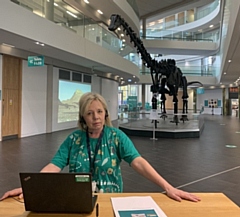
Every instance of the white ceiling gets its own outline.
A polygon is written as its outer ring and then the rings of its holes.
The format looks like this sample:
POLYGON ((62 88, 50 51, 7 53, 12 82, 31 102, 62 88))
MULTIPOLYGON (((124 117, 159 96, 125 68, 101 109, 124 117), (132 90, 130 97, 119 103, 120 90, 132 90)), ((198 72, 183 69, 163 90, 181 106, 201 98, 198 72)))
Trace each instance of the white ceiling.
MULTIPOLYGON (((152 17, 156 17, 156 14, 165 14, 169 11, 173 12, 173 11, 182 7, 187 8, 187 4, 206 4, 206 2, 211 2, 214 0, 151 0, 136 0, 137 5, 140 17, 143 18, 151 16, 152 17)), ((240 73, 238 71, 240 68, 240 45, 239 41, 240 37, 239 29, 240 17, 240 12, 238 15, 238 21, 234 28, 234 40, 231 40, 229 48, 230 48, 227 52, 227 58, 232 60, 231 64, 226 62, 224 65, 224 71, 228 72, 226 76, 222 76, 221 81, 222 82, 227 84, 232 83, 238 78, 240 73)), ((11 38, 14 42, 19 41, 19 48, 26 52, 39 53, 39 47, 34 47, 28 42, 32 39, 25 39, 20 36, 12 34, 8 32, 4 32, 4 34, 0 32, 0 44, 3 42, 11 44, 11 38)), ((100 4, 99 6, 100 0, 91 0, 90 2, 94 3, 92 7, 98 7, 102 6, 101 10, 103 11, 106 18, 109 18, 112 13, 117 8, 113 8, 112 4, 100 4)), ((82 67, 85 68, 85 71, 91 71, 91 65, 95 64, 83 58, 85 63, 82 67)), ((62 52, 60 56, 66 61, 70 60, 74 60, 74 58, 71 54, 62 52), (68 57, 71 56, 71 58, 68 57)), ((55 51, 51 46, 48 46, 47 52, 54 54, 57 51, 59 57, 59 50, 55 51)), ((102 71, 105 67, 114 72, 114 70, 106 66, 102 66, 102 71)), ((0 52, 4 49, 0 46, 0 52)), ((74 0, 66 0, 66 2, 73 1, 74 0)), ((89 10, 87 14, 91 14, 89 10)), ((120 73, 116 71, 115 74, 120 73)), ((111 0, 104 0, 107 1, 113 1, 111 0)), ((75 0, 76 2, 81 0, 75 0)))

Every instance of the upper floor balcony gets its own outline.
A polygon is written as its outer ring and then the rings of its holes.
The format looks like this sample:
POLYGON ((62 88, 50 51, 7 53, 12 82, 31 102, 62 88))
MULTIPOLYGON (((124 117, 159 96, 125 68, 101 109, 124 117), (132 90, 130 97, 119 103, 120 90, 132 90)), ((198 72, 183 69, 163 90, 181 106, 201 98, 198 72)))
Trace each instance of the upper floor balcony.
MULTIPOLYGON (((141 72, 142 70, 141 59, 134 48, 126 44, 123 37, 119 37, 113 33, 108 31, 107 26, 103 23, 99 23, 87 17, 64 3, 64 1, 58 1, 58 3, 54 3, 54 9, 48 9, 46 4, 39 4, 39 2, 33 0, 31 1, 19 0, 18 4, 38 15, 47 19, 48 19, 51 13, 49 12, 53 12, 50 18, 55 24, 64 28, 96 44, 109 51, 121 56, 139 66, 141 72)), ((217 48, 216 42, 219 37, 218 33, 214 32, 207 34, 199 33, 199 31, 194 32, 186 31, 177 31, 172 28, 168 28, 167 30, 161 30, 161 36, 153 36, 158 32, 150 30, 151 34, 141 38, 144 44, 149 53, 156 54, 167 53, 167 51, 172 54, 175 52, 180 53, 184 52, 189 54, 197 52, 207 53, 215 51, 217 48)), ((200 73, 198 69, 196 75, 205 76, 207 73, 200 73)), ((189 24, 190 23, 185 23, 182 27, 189 24)), ((191 71, 193 75, 195 70, 191 71)), ((214 75, 214 73, 210 73, 209 75, 214 75)), ((184 69, 182 73, 186 73, 184 69)), ((173 28, 179 27, 177 25, 173 28)), ((169 27, 171 25, 165 25, 169 27)))

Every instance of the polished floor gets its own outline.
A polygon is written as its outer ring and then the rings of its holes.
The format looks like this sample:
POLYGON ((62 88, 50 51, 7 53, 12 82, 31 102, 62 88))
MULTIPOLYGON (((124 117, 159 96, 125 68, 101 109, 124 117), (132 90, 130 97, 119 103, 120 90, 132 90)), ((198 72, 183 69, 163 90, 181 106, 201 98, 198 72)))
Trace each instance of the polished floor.
MULTIPOLYGON (((149 161, 158 172, 174 186, 190 192, 222 192, 240 207, 240 147, 239 143, 240 139, 240 121, 236 117, 212 115, 203 115, 204 121, 204 130, 199 138, 176 139, 160 138, 156 141, 146 137, 134 136, 130 137, 143 157, 149 161)), ((0 195, 10 189, 20 186, 18 172, 29 171, 37 172, 47 164, 63 140, 73 130, 66 130, 47 134, 18 139, 7 140, 0 143, 0 195)), ((124 183, 124 192, 162 192, 162 189, 136 173, 130 166, 123 162, 122 168, 124 183)))

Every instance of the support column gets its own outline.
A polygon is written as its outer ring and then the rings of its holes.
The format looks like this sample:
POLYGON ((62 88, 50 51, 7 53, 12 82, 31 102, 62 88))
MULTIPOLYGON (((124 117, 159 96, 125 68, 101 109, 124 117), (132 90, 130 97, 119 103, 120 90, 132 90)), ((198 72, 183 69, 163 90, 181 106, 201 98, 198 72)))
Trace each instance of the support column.
POLYGON ((179 26, 178 25, 178 14, 175 14, 175 21, 174 19, 175 27, 179 26))
POLYGON ((237 109, 238 115, 236 116, 240 119, 239 111, 240 97, 240 86, 238 86, 238 111, 237 109))
POLYGON ((184 24, 188 23, 187 18, 187 11, 184 11, 184 24))
POLYGON ((227 112, 226 111, 226 88, 223 88, 222 91, 222 115, 226 116, 227 112))
POLYGON ((198 20, 197 19, 197 8, 195 6, 194 11, 194 21, 198 20))
POLYGON ((47 97, 46 120, 46 133, 51 133, 52 131, 52 117, 53 99, 53 65, 47 65, 47 97))
POLYGON ((145 89, 146 85, 144 84, 142 84, 142 108, 144 111, 145 107, 145 96, 146 90, 145 89))
POLYGON ((45 0, 45 18, 51 21, 54 21, 54 0, 45 0))
POLYGON ((193 94, 193 107, 194 113, 197 113, 197 89, 194 89, 193 94))
POLYGON ((229 93, 229 88, 224 88, 223 93, 223 101, 224 99, 223 104, 223 115, 225 116, 230 115, 229 112, 229 95, 228 91, 229 93))
POLYGON ((143 18, 142 21, 142 35, 144 39, 146 36, 146 18, 143 18))

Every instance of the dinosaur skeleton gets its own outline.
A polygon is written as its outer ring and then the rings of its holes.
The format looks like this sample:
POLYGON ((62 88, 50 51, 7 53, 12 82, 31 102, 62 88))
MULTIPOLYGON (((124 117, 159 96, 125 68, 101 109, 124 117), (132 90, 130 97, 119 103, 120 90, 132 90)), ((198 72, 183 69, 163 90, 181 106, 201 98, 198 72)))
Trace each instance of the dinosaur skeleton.
MULTIPOLYGON (((152 109, 157 109, 157 100, 158 94, 161 94, 161 101, 162 114, 160 117, 165 119, 166 115, 165 103, 166 99, 165 93, 173 96, 174 110, 174 118, 172 122, 176 123, 176 125, 179 123, 177 114, 178 112, 178 99, 177 97, 178 93, 178 89, 181 87, 183 91, 182 99, 183 101, 183 108, 182 112, 183 114, 181 120, 185 121, 188 120, 186 113, 188 113, 188 100, 187 86, 196 83, 202 86, 201 82, 195 81, 188 83, 186 78, 187 77, 183 76, 181 69, 177 67, 174 59, 170 59, 158 61, 152 58, 150 54, 146 50, 141 40, 128 24, 124 20, 120 15, 114 14, 110 16, 110 24, 108 28, 111 31, 115 31, 119 26, 123 26, 123 30, 130 38, 130 42, 137 48, 137 52, 141 54, 141 58, 146 66, 150 69, 152 81, 151 92, 153 93, 152 102, 152 109)), ((157 127, 157 122, 155 119, 155 127, 157 127)))

